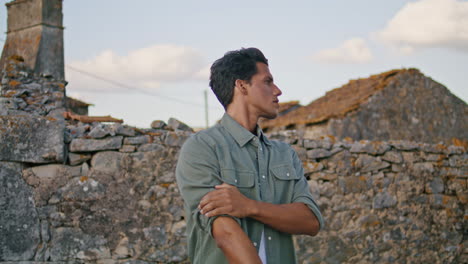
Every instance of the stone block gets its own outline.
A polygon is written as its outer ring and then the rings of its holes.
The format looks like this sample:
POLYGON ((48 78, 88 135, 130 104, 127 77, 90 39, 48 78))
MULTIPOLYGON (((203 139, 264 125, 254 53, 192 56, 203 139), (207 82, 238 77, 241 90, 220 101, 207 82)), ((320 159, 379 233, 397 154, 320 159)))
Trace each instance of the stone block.
MULTIPOLYGON (((329 182, 325 182, 321 184, 320 183, 318 190, 315 190, 315 192, 320 192, 314 197, 317 201, 320 197, 320 196, 324 196, 328 198, 332 198, 337 192, 337 185, 329 182)), ((313 182, 313 181, 309 181, 310 188, 312 193, 313 194, 314 194, 312 191, 312 185, 310 185, 311 182, 313 182)))
POLYGON ((433 164, 428 162, 425 162, 421 163, 414 163, 412 168, 412 172, 416 175, 420 175, 431 174, 435 171, 433 164))
POLYGON ((123 145, 119 150, 119 152, 126 153, 131 153, 136 151, 136 147, 133 145, 123 145))
POLYGON ((449 161, 449 165, 452 167, 468 167, 468 154, 463 154, 465 155, 454 155, 450 156, 449 161))
POLYGON ((307 175, 316 172, 321 171, 324 167, 321 163, 317 162, 311 162, 307 161, 303 163, 304 173, 307 175))
POLYGON ((151 143, 152 139, 149 135, 141 135, 143 136, 127 137, 125 138, 123 144, 128 145, 137 145, 151 143))
POLYGON ((310 159, 316 159, 329 157, 333 154, 328 150, 322 149, 313 149, 308 151, 307 152, 307 157, 310 159))
POLYGON ((79 228, 60 227, 53 230, 52 235, 52 239, 50 242, 50 257, 52 261, 67 261, 75 259, 81 260, 80 263, 89 263, 99 259, 110 259, 110 251, 107 245, 108 241, 101 236, 83 233, 79 228))
POLYGON ((0 140, 1 144, 0 151, 0 161, 14 161, 36 163, 41 163, 62 162, 64 159, 64 136, 65 126, 64 122, 51 118, 47 118, 36 116, 23 115, 21 116, 0 116, 0 140))
POLYGON ((72 138, 80 138, 85 136, 86 132, 90 130, 91 128, 92 127, 88 124, 85 125, 80 123, 76 126, 72 125, 69 125, 68 124, 67 129, 69 133, 72 138))
POLYGON ((170 132, 168 133, 167 133, 165 138, 164 143, 169 146, 177 147, 181 147, 191 134, 190 132, 170 132))
POLYGON ((138 146, 138 151, 140 152, 157 151, 164 151, 165 148, 162 145, 154 143, 150 143, 148 144, 144 144, 139 147, 138 146))
POLYGON ((452 145, 447 148, 446 154, 450 155, 455 154, 461 154, 466 153, 467 150, 464 147, 460 146, 456 146, 452 145))
POLYGON ((90 154, 76 153, 71 153, 71 151, 68 155, 68 158, 70 165, 77 165, 82 163, 86 161, 91 159, 91 155, 90 154))
POLYGON ((359 193, 365 191, 367 188, 367 181, 366 177, 362 176, 357 176, 359 177, 353 176, 349 176, 351 177, 340 177, 338 181, 338 185, 340 186, 344 194, 353 193, 359 193))
POLYGON ((194 132, 192 128, 189 127, 189 126, 182 122, 174 118, 170 118, 168 121, 168 127, 172 128, 175 131, 185 131, 194 132))
POLYGON ((374 157, 369 155, 363 154, 356 159, 355 166, 360 169, 361 172, 363 173, 377 171, 385 168, 390 167, 390 163, 383 161, 382 161, 380 157, 374 157))
POLYGON ((435 177, 433 180, 427 183, 425 188, 427 193, 431 193, 438 194, 443 192, 445 188, 443 180, 439 177, 435 177))
POLYGON ((163 128, 167 127, 167 125, 164 121, 160 120, 155 120, 151 123, 150 127, 154 129, 165 129, 163 128))
POLYGON ((420 147, 418 143, 407 141, 403 141, 399 140, 397 141, 389 141, 390 145, 399 150, 409 151, 414 150, 418 150, 420 147))
POLYGON ((115 124, 110 125, 111 130, 113 134, 118 135, 133 137, 136 133, 135 128, 125 125, 123 125, 119 123, 115 123, 115 124))
POLYGON ((110 174, 117 173, 121 172, 122 166, 122 160, 126 154, 118 152, 112 151, 105 151, 107 152, 102 152, 96 153, 93 157, 91 161, 91 166, 93 170, 110 174))
POLYGON ((303 147, 307 149, 313 149, 318 148, 318 142, 315 140, 310 140, 306 139, 304 140, 303 141, 303 147))
POLYGON ((292 147, 296 152, 300 160, 304 160, 303 161, 307 159, 307 152, 304 148, 300 147, 297 145, 293 145, 292 147))
POLYGON ((397 203, 397 202, 396 198, 388 193, 389 192, 384 191, 379 193, 374 197, 373 204, 373 208, 376 209, 380 209, 394 207, 397 203))
POLYGON ((446 146, 442 144, 429 144, 425 143, 420 145, 420 149, 426 152, 430 153, 443 154, 447 152, 448 150, 447 146, 446 146))
POLYGON ((308 175, 310 179, 319 181, 320 180, 329 181, 333 181, 337 179, 338 177, 338 175, 333 173, 328 173, 320 171, 321 172, 315 172, 308 175))
POLYGON ((0 162, 0 261, 21 261, 33 259, 36 250, 40 243, 40 226, 38 214, 35 207, 32 188, 25 183, 22 177, 22 167, 19 163, 5 162, 0 162))
POLYGON ((93 179, 86 177, 78 177, 73 179, 65 186, 59 190, 60 196, 65 200, 78 202, 76 201, 88 202, 100 199, 104 197, 106 189, 104 185, 93 179))
MULTIPOLYGON (((440 167, 439 175, 448 177, 453 176, 463 178, 468 178, 468 172, 462 168, 461 169, 457 168, 446 167, 442 167, 441 169, 440 167)), ((464 168, 466 168, 465 166, 464 168)))
POLYGON ((362 140, 358 142, 355 142, 352 146, 350 150, 350 152, 355 153, 367 153, 373 155, 379 155, 384 154, 388 149, 389 151, 390 147, 386 142, 372 141, 362 140))
POLYGON ((99 138, 103 138, 109 135, 111 136, 115 136, 115 132, 113 131, 112 130, 110 126, 102 125, 104 124, 98 124, 98 125, 91 129, 91 130, 88 134, 89 137, 97 139, 99 138))
POLYGON ((393 151, 387 151, 382 157, 383 160, 394 163, 398 164, 403 162, 403 160, 402 156, 399 152, 393 151))
POLYGON ((103 139, 73 139, 70 145, 70 151, 75 152, 91 152, 105 150, 111 150, 118 149, 122 146, 123 136, 117 136, 115 137, 111 137, 103 139))

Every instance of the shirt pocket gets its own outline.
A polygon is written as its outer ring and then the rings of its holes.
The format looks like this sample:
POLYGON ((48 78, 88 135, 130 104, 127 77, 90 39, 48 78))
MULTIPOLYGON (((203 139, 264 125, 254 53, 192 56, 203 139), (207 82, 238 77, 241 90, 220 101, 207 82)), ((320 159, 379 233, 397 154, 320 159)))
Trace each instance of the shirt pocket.
POLYGON ((255 181, 255 173, 252 171, 245 170, 225 169, 221 169, 221 173, 222 181, 228 184, 236 186, 240 192, 252 200, 255 196, 254 189, 255 181))
POLYGON ((294 197, 294 193, 295 189, 294 189, 296 181, 300 179, 301 175, 298 175, 292 165, 288 164, 281 165, 276 165, 270 168, 270 172, 273 176, 274 201, 274 203, 288 203, 292 202, 292 198, 294 197))
POLYGON ((293 167, 289 164, 284 164, 282 165, 277 165, 270 168, 270 171, 274 177, 278 180, 295 180, 300 179, 300 175, 297 175, 296 172, 293 167))
POLYGON ((221 171, 222 179, 224 182, 235 186, 241 188, 250 188, 254 186, 254 179, 255 175, 254 172, 250 171, 243 171, 232 169, 222 169, 221 171))

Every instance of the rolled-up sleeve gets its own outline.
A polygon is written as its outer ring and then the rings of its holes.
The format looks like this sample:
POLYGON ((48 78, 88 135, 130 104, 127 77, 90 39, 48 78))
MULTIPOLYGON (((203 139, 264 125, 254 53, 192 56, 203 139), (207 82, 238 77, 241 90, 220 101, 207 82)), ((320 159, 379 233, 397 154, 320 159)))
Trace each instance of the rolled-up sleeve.
POLYGON ((324 220, 319 208, 319 207, 313 198, 307 181, 304 175, 304 170, 302 164, 295 151, 291 149, 293 158, 293 165, 296 171, 297 175, 302 176, 295 182, 294 192, 292 202, 301 202, 307 205, 315 215, 319 222, 321 231, 324 227, 324 220))
MULTIPOLYGON (((186 213, 191 215, 186 217, 192 218, 195 224, 199 226, 201 230, 208 232, 212 237, 212 224, 218 216, 212 217, 207 217, 200 213, 198 206, 200 201, 204 195, 211 191, 215 190, 215 185, 223 184, 220 176, 219 163, 214 148, 210 146, 209 142, 196 133, 186 141, 180 152, 176 169, 176 179, 185 205, 186 213)), ((240 220, 234 217, 228 216, 236 220, 240 225, 240 220)))

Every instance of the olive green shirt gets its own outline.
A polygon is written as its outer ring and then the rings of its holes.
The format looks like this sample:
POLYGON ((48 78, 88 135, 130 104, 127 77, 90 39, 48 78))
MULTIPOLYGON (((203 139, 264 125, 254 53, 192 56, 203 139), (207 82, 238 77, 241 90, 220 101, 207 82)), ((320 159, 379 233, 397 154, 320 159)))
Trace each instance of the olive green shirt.
MULTIPOLYGON (((237 123, 232 117, 225 113, 220 123, 211 128, 199 132, 190 137, 183 146, 180 153, 176 170, 177 182, 183 198, 187 224, 188 250, 189 257, 194 264, 214 264, 227 263, 225 256, 217 246, 211 232, 212 223, 216 217, 207 217, 201 214, 197 206, 204 195, 213 190, 215 185, 226 183, 236 186, 242 194, 251 199, 276 204, 285 204, 299 202, 306 204, 316 216, 322 229, 324 223, 319 209, 310 192, 308 184, 303 174, 303 169, 300 161, 296 153, 288 144, 267 139, 258 127, 256 136, 237 123)), ((292 236, 286 233, 278 231, 251 218, 241 218, 231 217, 239 223, 254 245, 259 250, 262 232, 264 232, 266 257, 269 264, 280 263, 296 263, 296 259, 292 236)))

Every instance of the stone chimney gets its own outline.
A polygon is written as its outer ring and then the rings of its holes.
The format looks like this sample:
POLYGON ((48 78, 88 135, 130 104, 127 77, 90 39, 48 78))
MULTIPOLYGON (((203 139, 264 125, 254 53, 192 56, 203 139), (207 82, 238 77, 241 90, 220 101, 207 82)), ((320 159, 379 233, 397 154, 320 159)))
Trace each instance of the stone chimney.
POLYGON ((24 58, 24 62, 38 74, 52 75, 54 79, 64 80, 64 64, 63 29, 62 0, 15 0, 10 2, 6 3, 8 13, 7 28, 7 36, 0 61, 0 69, 3 69, 9 58, 14 55, 18 55, 24 58))

